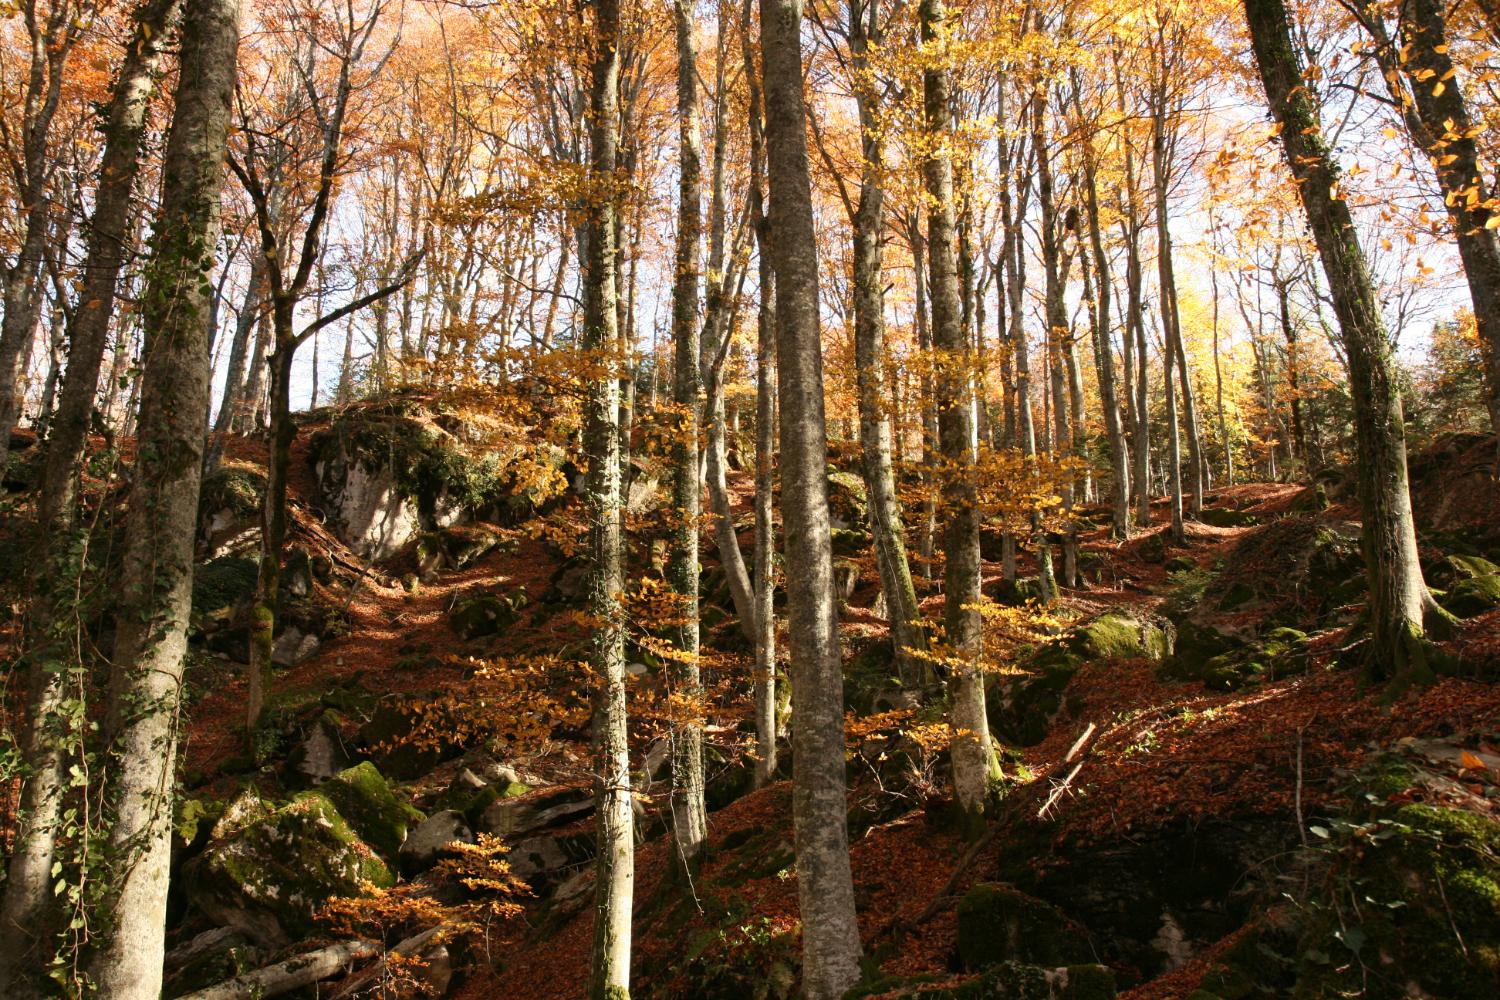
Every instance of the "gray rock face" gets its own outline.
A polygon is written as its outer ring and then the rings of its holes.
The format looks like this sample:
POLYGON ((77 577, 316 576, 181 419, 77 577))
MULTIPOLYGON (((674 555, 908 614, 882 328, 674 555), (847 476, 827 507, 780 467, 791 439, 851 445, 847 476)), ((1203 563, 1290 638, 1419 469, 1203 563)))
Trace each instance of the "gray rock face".
POLYGON ((287 668, 295 666, 309 658, 317 652, 321 643, 316 635, 305 633, 295 627, 289 627, 275 640, 272 650, 272 663, 278 667, 287 668))
POLYGON ((412 877, 431 868, 438 860, 445 848, 454 843, 474 843, 475 838, 462 814, 455 810, 443 810, 432 815, 413 829, 398 850, 398 865, 403 876, 412 877))
POLYGON ((594 808, 593 798, 586 791, 567 789, 557 793, 496 800, 486 809, 479 823, 479 831, 501 837, 515 843, 530 834, 567 823, 589 814, 594 808))
POLYGON ((417 505, 401 495, 397 488, 394 470, 381 468, 371 469, 359 461, 333 463, 319 462, 315 471, 333 522, 343 540, 361 557, 374 561, 380 561, 394 555, 415 538, 422 529, 417 505))

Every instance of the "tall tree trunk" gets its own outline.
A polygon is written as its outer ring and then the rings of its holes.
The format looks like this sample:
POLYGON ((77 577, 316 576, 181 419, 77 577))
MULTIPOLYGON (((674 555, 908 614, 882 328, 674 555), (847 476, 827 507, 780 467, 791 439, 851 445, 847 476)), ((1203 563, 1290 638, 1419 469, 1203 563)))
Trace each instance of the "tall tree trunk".
MULTIPOLYGON (((673 444, 672 509, 673 523, 667 577, 679 600, 678 660, 668 665, 675 693, 694 703, 703 697, 699 665, 699 519, 700 515, 699 432, 703 390, 700 365, 699 322, 699 289, 702 227, 701 206, 703 192, 700 107, 697 83, 694 10, 688 0, 678 0, 674 6, 678 58, 679 202, 672 312, 674 355, 674 398, 678 420, 673 444)), ((670 736, 672 751, 671 809, 673 826, 673 868, 686 884, 696 875, 706 839, 706 812, 703 795, 702 728, 693 707, 691 719, 675 723, 670 736)))
POLYGON ((241 0, 191 0, 186 4, 174 117, 164 157, 163 199, 157 228, 158 248, 147 275, 139 460, 130 497, 117 643, 111 680, 110 745, 105 794, 110 839, 101 911, 107 930, 88 966, 100 995, 123 1000, 154 1000, 161 994, 177 737, 193 572, 193 550, 211 373, 209 365, 209 291, 202 279, 213 263, 240 28, 241 0))
MULTIPOLYGON (((923 500, 918 548, 923 574, 929 582, 933 579, 936 528, 935 467, 937 463, 938 433, 933 403, 934 383, 929 366, 924 368, 921 380, 921 404, 919 409, 922 432, 922 464, 923 500)), ((914 317, 919 351, 929 355, 932 349, 927 290, 926 242, 921 230, 919 212, 913 212, 908 229, 913 261, 914 299, 914 317)))
POLYGON ((122 61, 105 123, 106 138, 76 309, 70 322, 68 359, 44 461, 38 515, 41 531, 37 564, 45 569, 38 577, 34 635, 47 637, 45 646, 34 654, 29 679, 25 757, 32 772, 23 793, 19 827, 0 906, 0 929, 13 941, 0 958, 0 988, 21 973, 41 967, 18 942, 36 943, 48 925, 56 825, 62 802, 62 718, 58 711, 66 676, 63 666, 68 651, 52 645, 53 626, 65 613, 69 581, 82 569, 76 563, 77 490, 120 271, 130 237, 133 187, 138 170, 145 118, 170 20, 180 0, 151 0, 135 13, 136 27, 122 61))
POLYGON ((251 334, 257 327, 264 301, 266 264, 264 254, 257 249, 253 251, 245 292, 236 321, 231 343, 220 409, 213 426, 214 436, 210 444, 208 459, 205 464, 205 473, 215 471, 222 458, 224 438, 233 428, 235 422, 244 406, 246 393, 246 369, 251 360, 251 334))
MULTIPOLYGON (((937 365, 937 400, 940 446, 943 460, 945 631, 953 662, 949 672, 951 724, 955 734, 951 752, 955 790, 967 837, 976 838, 982 831, 989 780, 998 775, 998 764, 989 737, 981 663, 982 640, 980 612, 980 540, 970 365, 972 349, 962 322, 955 239, 953 173, 947 152, 930 153, 922 165, 928 199, 928 248, 932 310, 932 336, 937 365)), ((919 7, 920 31, 927 61, 923 73, 925 126, 932 136, 947 135, 952 128, 950 77, 939 62, 947 15, 943 0, 922 0, 919 7)))
POLYGON ((1304 81, 1284 0, 1244 0, 1250 35, 1271 113, 1279 125, 1282 144, 1323 263, 1348 362, 1355 421, 1359 493, 1363 516, 1363 547, 1369 580, 1371 635, 1367 659, 1373 676, 1421 681, 1432 674, 1425 626, 1448 622, 1427 589, 1419 562, 1408 485, 1402 404, 1376 292, 1347 202, 1337 192, 1340 171, 1323 139, 1317 101, 1304 81))
POLYGON ((802 982, 808 1000, 836 1000, 859 979, 861 952, 848 847, 842 669, 837 630, 826 475, 827 449, 819 311, 817 257, 808 162, 800 32, 802 0, 760 0, 770 204, 768 227, 775 274, 783 520, 785 533, 789 650, 792 675, 794 777, 793 813, 803 951, 802 982))
MULTIPOLYGON (((589 612, 596 623, 590 661, 596 676, 593 725, 598 836, 589 1000, 628 1000, 634 868, 633 814, 626 711, 623 615, 622 505, 618 426, 619 382, 612 376, 592 381, 586 409, 585 446, 588 457, 586 500, 590 513, 592 570, 589 589, 589 612)), ((617 345, 618 254, 614 242, 618 195, 613 187, 618 164, 619 10, 617 0, 596 0, 590 98, 590 174, 602 196, 590 199, 584 281, 583 348, 594 351, 612 353, 617 345)))
MULTIPOLYGON (((1112 530, 1117 539, 1128 538, 1132 527, 1130 459, 1116 392, 1113 351, 1110 334, 1112 283, 1109 260, 1103 241, 1097 185, 1097 161, 1092 135, 1082 141, 1083 186, 1085 213, 1089 236, 1089 251, 1082 253, 1085 284, 1089 277, 1087 253, 1092 252, 1097 278, 1097 309, 1091 312, 1095 316, 1093 341, 1096 369, 1115 485, 1112 530)), ((1075 77, 1074 98, 1080 124, 1084 118, 1079 85, 1075 77)))
POLYGON ((776 630, 774 610, 774 570, 775 548, 773 513, 775 426, 775 281, 765 203, 764 116, 761 77, 757 67, 752 29, 752 0, 743 0, 741 15, 742 48, 748 99, 750 147, 749 218, 756 238, 759 286, 757 324, 756 428, 753 567, 755 594, 755 675, 753 699, 757 748, 755 778, 757 788, 769 784, 777 768, 777 717, 776 630))
POLYGON ((853 290, 855 357, 860 439, 870 522, 895 653, 904 679, 913 684, 926 674, 912 653, 926 649, 926 636, 918 623, 920 612, 909 564, 893 470, 891 426, 886 414, 887 403, 882 244, 884 232, 884 144, 877 119, 873 84, 867 80, 869 47, 882 41, 877 0, 865 0, 850 4, 849 35, 862 137, 861 184, 858 205, 853 218, 853 290))

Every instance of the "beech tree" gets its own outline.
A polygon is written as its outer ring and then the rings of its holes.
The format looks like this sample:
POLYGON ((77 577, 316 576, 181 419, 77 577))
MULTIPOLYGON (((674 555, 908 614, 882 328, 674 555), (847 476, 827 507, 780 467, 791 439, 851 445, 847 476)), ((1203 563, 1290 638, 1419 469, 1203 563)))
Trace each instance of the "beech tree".
POLYGON ((213 267, 241 18, 241 0, 186 0, 173 120, 163 160, 163 192, 146 284, 140 455, 131 492, 121 588, 120 626, 110 684, 105 805, 110 819, 101 912, 106 918, 89 964, 90 977, 101 995, 144 1000, 161 995, 175 769, 193 572, 193 551, 209 394, 210 287, 205 276, 213 267))
POLYGON ((818 275, 807 149, 800 30, 803 10, 800 0, 760 0, 770 208, 768 219, 769 247, 775 275, 782 516, 785 530, 789 653, 791 664, 794 771, 793 810, 803 948, 802 985, 810 1000, 834 1000, 858 979, 860 948, 848 847, 841 655, 838 644, 826 478, 827 449, 818 296, 818 275))
POLYGON ((1321 134, 1322 124, 1313 91, 1303 84, 1301 64, 1292 40, 1292 24, 1283 0, 1244 0, 1247 23, 1265 93, 1326 274, 1350 371, 1359 466, 1359 495, 1363 518, 1363 545, 1370 595, 1370 636, 1367 655, 1373 675, 1408 680, 1432 675, 1429 627, 1441 630, 1448 621, 1426 587, 1419 561, 1409 492, 1401 395, 1394 378, 1391 350, 1368 265, 1346 201, 1339 193, 1340 170, 1321 134))

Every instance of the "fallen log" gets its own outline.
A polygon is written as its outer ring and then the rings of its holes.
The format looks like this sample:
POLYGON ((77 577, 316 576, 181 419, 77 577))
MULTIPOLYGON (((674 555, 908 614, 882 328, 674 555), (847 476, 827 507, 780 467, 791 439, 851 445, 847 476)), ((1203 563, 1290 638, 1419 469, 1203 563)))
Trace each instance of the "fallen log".
POLYGON ((253 972, 244 974, 187 995, 180 1000, 264 1000, 317 982, 337 974, 352 962, 373 957, 379 954, 380 948, 375 942, 355 939, 336 943, 315 951, 302 954, 253 972))

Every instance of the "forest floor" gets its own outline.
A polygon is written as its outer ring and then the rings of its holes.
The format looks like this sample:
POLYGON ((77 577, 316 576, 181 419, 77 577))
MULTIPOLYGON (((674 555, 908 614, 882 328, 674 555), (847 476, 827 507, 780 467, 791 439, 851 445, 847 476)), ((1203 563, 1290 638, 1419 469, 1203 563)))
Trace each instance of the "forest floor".
MULTIPOLYGON (((1163 680, 1158 663, 1142 658, 1087 661, 1067 683, 1068 704, 1038 744, 1006 753, 1006 791, 987 841, 973 851, 947 825, 942 790, 862 825, 850 845, 862 938, 875 966, 886 976, 959 983, 957 902, 971 886, 991 880, 1043 885, 1081 857, 1217 824, 1263 824, 1280 841, 1307 843, 1308 820, 1343 808, 1350 775, 1391 746, 1418 747, 1461 791, 1413 791, 1415 797, 1466 796, 1464 807, 1495 816, 1500 798, 1500 684, 1457 676, 1393 696, 1352 669, 1331 669, 1348 633, 1346 612, 1309 625, 1311 670, 1222 692, 1197 681, 1163 680)), ((588 631, 577 615, 532 613, 477 646, 454 633, 449 613, 465 596, 523 588, 535 599, 547 591, 583 528, 568 506, 548 517, 551 531, 496 527, 514 543, 411 587, 398 578, 399 567, 366 566, 328 530, 311 500, 316 495, 304 430, 293 453, 292 540, 349 569, 322 596, 347 612, 348 630, 275 679, 276 698, 287 703, 338 687, 420 700, 463 694, 475 658, 498 662, 517 655, 576 650, 588 631)), ((771 981, 796 965, 797 881, 791 858, 790 783, 784 780, 734 799, 710 815, 710 849, 691 899, 664 885, 668 838, 655 833, 636 850, 634 961, 639 989, 649 996, 738 996, 733 987, 710 993, 703 981, 771 981)), ((1059 613, 1080 623, 1109 612, 1156 617, 1211 571, 1218 589, 1283 575, 1289 555, 1274 533, 1311 491, 1287 484, 1244 484, 1211 492, 1206 505, 1243 513, 1245 523, 1224 527, 1189 521, 1184 546, 1167 542, 1167 505, 1154 503, 1152 524, 1123 544, 1092 527, 1080 539, 1097 568, 1094 584, 1062 593, 1059 613)), ((572 1000, 583 995, 593 926, 586 891, 564 906, 540 898, 519 918, 489 932, 477 965, 455 989, 463 999, 572 1000)), ((194 795, 231 794, 243 756, 244 681, 232 660, 205 658, 192 676, 182 768, 194 795)), ((1500 509, 1481 448, 1424 465, 1414 461, 1416 503, 1434 531, 1500 533, 1500 509), (1462 505, 1451 498, 1483 483, 1462 505)), ((1111 955, 1132 1000, 1186 997, 1244 931, 1233 927, 1215 939, 1198 939, 1192 957, 1153 970, 1111 955)), ((885 624, 872 610, 878 590, 872 554, 855 552, 862 580, 840 615, 845 644, 857 648, 885 638, 885 624)), ((1499 608, 1466 621, 1444 645, 1475 678, 1500 661, 1499 608)), ((555 739, 516 765, 580 782, 587 745, 578 734, 555 739)), ((744 741, 733 729, 743 707, 718 718, 710 736, 732 757, 744 741)), ((265 460, 259 445, 235 440, 225 460, 252 468, 265 460)), ((1218 615, 1220 626, 1255 628, 1267 611, 1257 607, 1218 615)), ((752 482, 739 472, 731 481, 738 516, 747 512, 752 482)), ((1336 498, 1320 517, 1334 521, 1358 516, 1336 498)), ((422 779, 424 787, 440 787, 458 766, 455 762, 422 779)), ((930 611, 942 604, 935 584, 918 581, 930 611)), ((1000 564, 983 563, 986 590, 1000 583, 1000 564)), ((718 561, 710 539, 704 537, 704 563, 718 561)), ((869 792, 857 773, 851 801, 869 792)), ((644 826, 657 829, 653 802, 644 826)))

